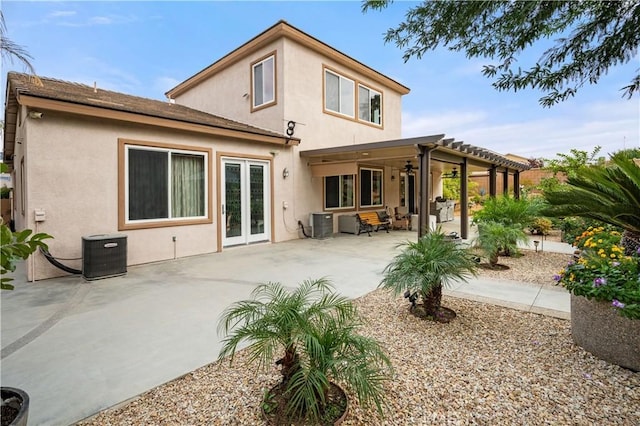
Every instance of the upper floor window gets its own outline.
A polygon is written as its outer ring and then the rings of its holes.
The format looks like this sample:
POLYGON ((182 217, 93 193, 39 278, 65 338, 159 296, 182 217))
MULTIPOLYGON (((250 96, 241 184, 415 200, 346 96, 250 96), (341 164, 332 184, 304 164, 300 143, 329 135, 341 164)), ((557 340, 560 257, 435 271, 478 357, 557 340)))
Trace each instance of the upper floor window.
POLYGON ((253 94, 252 107, 255 108, 261 107, 275 102, 275 55, 272 54, 268 57, 263 59, 252 65, 252 86, 253 94))
POLYGON ((325 177, 325 210, 343 208, 354 208, 354 175, 341 175, 339 176, 329 176, 325 177))
POLYGON ((381 101, 382 97, 381 93, 373 90, 362 85, 359 85, 358 103, 359 109, 359 120, 365 121, 379 125, 381 125, 382 109, 382 105, 381 101))
POLYGON ((121 207, 121 227, 134 224, 158 226, 158 223, 167 222, 166 226, 175 225, 177 220, 181 222, 187 220, 191 223, 201 223, 208 222, 208 176, 209 150, 203 151, 164 146, 139 145, 122 143, 124 163, 120 168, 124 185, 121 189, 124 193, 121 207))
POLYGON ((383 171, 378 169, 360 168, 360 207, 374 207, 383 205, 383 171))
POLYGON ((354 118, 355 98, 355 85, 354 81, 346 78, 326 69, 325 72, 325 109, 354 118))

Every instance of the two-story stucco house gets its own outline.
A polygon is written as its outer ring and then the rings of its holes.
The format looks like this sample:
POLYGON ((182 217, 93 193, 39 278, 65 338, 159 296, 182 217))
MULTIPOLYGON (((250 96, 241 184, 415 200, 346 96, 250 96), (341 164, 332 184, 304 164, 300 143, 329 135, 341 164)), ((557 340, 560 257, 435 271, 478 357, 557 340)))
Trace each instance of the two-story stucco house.
MULTIPOLYGON (((313 213, 331 212, 335 231, 340 215, 401 206, 410 212, 421 212, 420 224, 424 228, 429 214, 429 201, 441 194, 440 176, 457 167, 463 179, 473 170, 488 170, 494 195, 498 173, 504 174, 504 192, 510 175, 517 196, 517 174, 527 166, 481 148, 457 142, 441 133, 407 140, 401 137, 401 99, 410 89, 294 27, 281 21, 166 93, 167 102, 146 99, 90 86, 41 77, 39 82, 26 74, 8 73, 5 112, 5 161, 11 166, 14 185, 13 217, 17 229, 29 228, 55 236, 49 243, 51 255, 66 259, 71 268, 82 269, 83 237, 97 235, 126 235, 128 265, 132 265, 220 251, 233 246, 262 242, 280 242, 305 236, 313 213)), ((38 280, 67 274, 37 254, 28 264, 28 279, 38 280)), ((461 206, 463 222, 467 221, 465 205, 461 206)))

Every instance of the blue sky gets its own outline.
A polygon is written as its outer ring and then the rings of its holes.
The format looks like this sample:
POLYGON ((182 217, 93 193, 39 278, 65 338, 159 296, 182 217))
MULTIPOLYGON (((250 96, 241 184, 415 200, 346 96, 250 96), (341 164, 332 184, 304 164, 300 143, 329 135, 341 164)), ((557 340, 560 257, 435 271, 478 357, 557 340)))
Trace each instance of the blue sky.
MULTIPOLYGON (((1 5, 10 39, 26 48, 39 75, 87 84, 139 96, 164 100, 166 91, 222 57, 282 19, 303 31, 409 87, 412 92, 403 97, 403 137, 408 137, 444 133, 448 136, 504 154, 512 153, 528 157, 555 158, 557 153, 568 153, 571 148, 590 151, 599 144, 603 155, 625 148, 640 147, 640 95, 628 100, 622 97, 619 89, 628 84, 640 64, 637 54, 631 63, 612 69, 596 85, 586 86, 572 99, 549 109, 539 105, 540 92, 529 90, 518 92, 497 92, 481 73, 482 65, 489 62, 476 59, 468 59, 461 53, 439 50, 405 63, 400 48, 384 42, 383 33, 403 20, 404 14, 415 2, 396 1, 387 10, 362 13, 360 1, 192 1, 175 2, 165 1, 77 1, 5 1, 1 5)), ((7 70, 25 71, 20 64, 2 62, 3 98, 7 70)), ((541 52, 542 46, 535 46, 528 59, 535 61, 541 52)), ((534 62, 522 62, 523 69, 534 62)))

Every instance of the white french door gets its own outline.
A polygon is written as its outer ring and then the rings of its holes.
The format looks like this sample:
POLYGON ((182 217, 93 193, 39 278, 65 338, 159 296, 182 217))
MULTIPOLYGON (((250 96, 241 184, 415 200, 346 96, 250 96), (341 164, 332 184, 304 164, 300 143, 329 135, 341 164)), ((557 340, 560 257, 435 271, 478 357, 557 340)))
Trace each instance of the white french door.
POLYGON ((221 189, 222 239, 224 247, 269 240, 271 219, 270 214, 270 183, 269 162, 265 161, 244 159, 222 158, 221 189))

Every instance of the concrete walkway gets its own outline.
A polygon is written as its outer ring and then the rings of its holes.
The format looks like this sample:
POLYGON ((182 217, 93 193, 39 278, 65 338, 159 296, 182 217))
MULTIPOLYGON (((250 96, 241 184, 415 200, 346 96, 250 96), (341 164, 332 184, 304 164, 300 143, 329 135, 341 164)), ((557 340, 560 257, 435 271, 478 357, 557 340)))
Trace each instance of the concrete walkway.
MULTIPOLYGON (((30 396, 29 425, 69 425, 216 360, 221 344, 216 329, 218 318, 223 309, 235 301, 247 298, 256 285, 268 281, 277 281, 293 287, 303 280, 328 277, 339 292, 351 298, 362 296, 377 288, 383 270, 397 251, 397 243, 416 239, 416 232, 393 231, 361 235, 338 234, 326 240, 304 239, 274 244, 262 244, 228 249, 220 253, 131 267, 125 276, 92 281, 73 276, 29 283, 18 277, 15 291, 1 291, 2 337, 1 384, 24 389, 30 396)), ((446 290, 445 297, 461 297, 566 318, 569 312, 569 295, 565 290, 517 283, 475 279, 446 290)), ((545 242, 545 249, 571 253, 570 246, 545 242)))

